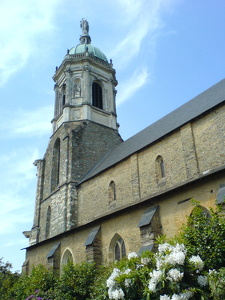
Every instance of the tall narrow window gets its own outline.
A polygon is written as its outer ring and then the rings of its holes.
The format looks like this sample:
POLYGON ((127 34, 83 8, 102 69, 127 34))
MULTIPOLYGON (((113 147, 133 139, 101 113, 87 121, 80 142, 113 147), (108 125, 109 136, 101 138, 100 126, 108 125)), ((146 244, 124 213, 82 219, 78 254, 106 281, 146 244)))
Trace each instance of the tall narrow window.
POLYGON ((103 109, 102 93, 102 89, 100 85, 101 84, 99 84, 95 82, 93 82, 92 87, 92 105, 98 108, 103 109))
POLYGON ((62 275, 63 271, 64 266, 70 262, 74 263, 72 252, 68 249, 66 249, 66 250, 63 254, 61 260, 61 262, 60 271, 62 275))
POLYGON ((53 191, 55 190, 59 183, 60 169, 60 139, 57 139, 54 145, 53 152, 52 166, 51 189, 53 191))
POLYGON ((64 106, 66 101, 66 84, 63 84, 62 93, 62 97, 63 97, 62 101, 62 105, 64 106))
POLYGON ((50 233, 51 219, 51 207, 49 206, 47 210, 46 219, 46 238, 48 238, 50 233))
POLYGON ((122 238, 119 238, 116 243, 115 245, 115 249, 114 253, 115 257, 115 260, 120 261, 124 256, 125 258, 126 254, 125 244, 122 238))
POLYGON ((159 155, 156 159, 155 167, 156 169, 156 176, 157 182, 161 181, 159 180, 165 177, 165 168, 164 161, 162 157, 162 156, 159 155))
POLYGON ((116 189, 115 182, 113 181, 111 181, 109 185, 108 192, 109 199, 109 203, 111 203, 111 202, 116 200, 116 189))
POLYGON ((165 168, 163 159, 161 159, 160 162, 160 172, 161 178, 165 177, 165 168))

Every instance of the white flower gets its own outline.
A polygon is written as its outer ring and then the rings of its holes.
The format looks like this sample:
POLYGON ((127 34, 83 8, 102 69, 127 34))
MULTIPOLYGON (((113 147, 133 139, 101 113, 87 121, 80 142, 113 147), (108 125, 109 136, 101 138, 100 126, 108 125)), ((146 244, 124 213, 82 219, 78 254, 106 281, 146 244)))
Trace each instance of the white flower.
POLYGON ((124 293, 122 289, 121 288, 117 290, 115 290, 112 292, 113 298, 113 299, 117 300, 120 299, 124 299, 124 293))
POLYGON ((151 260, 151 259, 147 257, 143 257, 141 258, 141 262, 143 265, 147 265, 151 260))
POLYGON ((168 295, 164 294, 166 295, 160 295, 160 300, 170 300, 171 299, 168 295))
POLYGON ((107 287, 112 289, 115 285, 115 280, 120 274, 121 276, 121 271, 119 269, 115 268, 114 268, 112 273, 108 279, 107 279, 106 283, 107 287))
POLYGON ((128 260, 132 259, 133 258, 137 258, 138 256, 139 255, 135 252, 132 252, 128 254, 128 260))
POLYGON ((176 282, 181 280, 183 277, 184 273, 181 273, 179 270, 175 269, 171 269, 170 271, 169 269, 168 276, 167 278, 171 281, 176 281, 176 282))
POLYGON ((106 282, 107 287, 110 288, 110 289, 114 287, 115 283, 114 279, 113 281, 112 278, 108 278, 106 282))
POLYGON ((187 300, 191 298, 192 296, 193 298, 194 293, 191 291, 186 291, 186 292, 179 294, 181 300, 187 300))
POLYGON ((161 279, 163 274, 161 270, 154 270, 151 272, 150 273, 151 280, 157 282, 161 280, 159 279, 161 279))
POLYGON ((132 284, 132 280, 130 279, 125 279, 124 283, 126 287, 128 287, 132 284))
POLYGON ((137 264, 136 267, 136 269, 139 269, 143 267, 145 265, 141 264, 137 264))
POLYGON ((193 298, 194 293, 191 291, 185 291, 185 292, 178 295, 179 294, 175 294, 171 297, 173 298, 171 298, 167 295, 160 296, 160 300, 187 300, 191 298, 192 296, 193 298))
POLYGON ((148 287, 150 291, 155 292, 156 291, 156 287, 157 283, 152 281, 150 281, 148 287))
POLYGON ((172 265, 177 265, 175 264, 183 265, 185 261, 185 253, 181 251, 175 252, 177 251, 174 251, 170 253, 166 259, 166 261, 172 265))
POLYGON ((159 256, 157 258, 157 254, 155 257, 156 257, 156 266, 158 270, 164 267, 165 263, 166 265, 165 259, 163 259, 163 258, 159 256))
POLYGON ((125 270, 123 274, 129 274, 132 270, 128 268, 128 269, 125 270))
POLYGON ((171 299, 172 300, 181 300, 181 299, 180 295, 174 294, 171 299))
POLYGON ((150 291, 155 292, 156 290, 157 283, 162 279, 163 274, 161 270, 152 270, 154 271, 150 272, 150 276, 151 278, 149 282, 149 286, 148 287, 150 291))
POLYGON ((181 252, 179 251, 184 252, 185 256, 186 255, 186 251, 187 252, 184 244, 179 244, 177 243, 174 247, 173 251, 177 252, 181 252))
POLYGON ((108 291, 109 299, 119 300, 120 299, 124 299, 124 295, 125 295, 122 289, 121 288, 119 289, 114 289, 116 290, 109 289, 108 291))
POLYGON ((171 251, 172 249, 172 245, 171 245, 167 243, 162 243, 164 244, 159 244, 158 249, 158 251, 160 254, 167 251, 171 251))
POLYGON ((166 264, 174 265, 179 264, 179 265, 183 265, 185 261, 186 253, 187 252, 185 247, 184 244, 177 244, 174 246, 173 246, 166 243, 164 244, 159 245, 159 251, 157 255, 156 253, 156 263, 157 269, 159 269, 165 267, 166 264))
POLYGON ((206 286, 208 282, 208 280, 206 276, 201 275, 197 277, 199 278, 197 279, 198 283, 201 287, 206 286))
POLYGON ((199 255, 195 256, 192 256, 189 260, 190 262, 194 264, 195 268, 199 270, 200 271, 202 270, 204 266, 204 262, 202 260, 199 255))

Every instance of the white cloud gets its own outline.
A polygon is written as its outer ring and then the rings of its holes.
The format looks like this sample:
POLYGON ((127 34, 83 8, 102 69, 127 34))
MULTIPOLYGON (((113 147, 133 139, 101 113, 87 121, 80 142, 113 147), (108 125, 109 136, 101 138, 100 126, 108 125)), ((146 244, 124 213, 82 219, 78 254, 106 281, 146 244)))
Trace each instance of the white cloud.
MULTIPOLYGON (((162 28, 162 24, 161 15, 164 10, 165 6, 165 2, 159 0, 153 1, 141 0, 143 1, 125 0, 119 0, 118 3, 120 4, 122 13, 120 14, 121 24, 121 30, 126 29, 124 35, 122 39, 110 54, 110 56, 117 60, 119 68, 124 68, 133 58, 139 54, 141 46, 146 47, 150 44, 153 48, 153 42, 156 43, 155 36, 156 32, 162 28), (145 39, 145 45, 142 44, 145 39)), ((165 1, 170 3, 173 1, 165 1)))
POLYGON ((8 80, 12 74, 13 74, 25 66, 33 51, 37 51, 38 47, 38 37, 42 36, 47 37, 47 33, 50 33, 54 29, 53 21, 55 10, 60 0, 47 0, 49 1, 41 0, 14 0, 10 1, 6 0, 1 0, 0 5, 1 16, 0 29, 1 34, 0 35, 0 86, 3 86, 8 80))
POLYGON ((119 88, 119 95, 117 99, 117 105, 119 105, 125 102, 143 86, 145 85, 147 81, 149 76, 148 72, 146 68, 141 68, 143 69, 138 69, 134 71, 134 73, 130 76, 128 80, 127 80, 122 83, 121 84, 119 88))
POLYGON ((39 154, 37 149, 22 149, 18 148, 5 155, 0 157, 0 167, 2 171, 0 174, 0 188, 1 192, 0 199, 1 210, 0 211, 0 235, 16 232, 18 224, 21 224, 31 222, 33 217, 33 210, 35 190, 36 182, 34 185, 35 179, 35 174, 36 170, 33 163, 39 154))
POLYGON ((1 249, 10 247, 14 246, 18 247, 19 245, 23 246, 25 243, 24 238, 19 238, 15 239, 8 241, 4 243, 1 243, 0 246, 1 249))
POLYGON ((45 134, 50 134, 51 130, 51 125, 50 120, 52 119, 53 111, 53 106, 51 105, 40 107, 40 108, 33 111, 26 111, 22 109, 18 109, 11 113, 4 113, 8 116, 0 120, 0 136, 5 137, 5 132, 8 132, 6 137, 29 136, 41 136, 45 134))
POLYGON ((152 63, 156 57, 157 42, 166 30, 163 21, 163 14, 166 12, 171 11, 178 0, 154 0, 156 1, 142 0, 138 1, 134 0, 118 0, 117 3, 120 11, 119 16, 115 19, 120 23, 121 31, 123 33, 123 37, 120 33, 120 41, 110 54, 116 62, 116 67, 118 71, 123 71, 123 75, 132 66, 136 66, 136 70, 131 76, 129 70, 123 80, 119 85, 118 90, 118 99, 117 104, 119 105, 127 100, 142 87, 144 86, 148 79, 149 75, 149 64, 152 68, 152 63))

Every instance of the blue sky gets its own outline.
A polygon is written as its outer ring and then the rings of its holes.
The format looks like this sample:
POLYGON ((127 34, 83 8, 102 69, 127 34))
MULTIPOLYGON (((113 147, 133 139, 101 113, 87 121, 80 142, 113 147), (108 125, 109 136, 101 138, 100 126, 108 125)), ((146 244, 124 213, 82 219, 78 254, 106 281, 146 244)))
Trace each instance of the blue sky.
POLYGON ((83 17, 88 20, 93 45, 101 49, 109 59, 112 58, 118 81, 117 104, 118 121, 120 125, 119 133, 126 139, 138 132, 216 83, 225 77, 225 0, 219 0, 63 0, 1 0, 0 5, 1 16, 0 27, 0 94, 1 108, 0 131, 1 142, 0 153, 0 240, 0 257, 12 263, 14 270, 20 270, 25 257, 25 251, 20 249, 28 246, 28 240, 22 235, 22 231, 30 230, 32 226, 36 188, 36 170, 32 162, 43 157, 52 131, 50 122, 53 117, 54 94, 52 77, 56 66, 60 65, 67 50, 79 44, 80 29, 79 24, 83 17))

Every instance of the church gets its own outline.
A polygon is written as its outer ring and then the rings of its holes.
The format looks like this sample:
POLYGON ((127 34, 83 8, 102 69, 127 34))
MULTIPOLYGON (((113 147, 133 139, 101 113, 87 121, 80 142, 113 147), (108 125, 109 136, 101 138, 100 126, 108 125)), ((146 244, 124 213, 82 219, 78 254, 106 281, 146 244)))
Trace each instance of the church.
POLYGON ((52 122, 53 131, 43 159, 37 159, 34 164, 37 168, 37 187, 33 225, 31 231, 24 231, 24 235, 29 239, 23 271, 29 273, 34 265, 41 264, 53 269, 57 275, 70 258, 75 264, 86 261, 98 264, 119 260, 130 252, 140 253, 145 250, 156 251, 155 239, 160 235, 174 236, 193 209, 192 198, 198 201, 204 211, 218 204, 223 205, 225 190, 225 80, 221 81, 124 142, 118 131, 116 107, 116 90, 117 82, 115 69, 104 53, 92 44, 87 20, 82 19, 80 23, 81 34, 78 45, 67 51, 60 66, 56 68, 53 78, 55 95, 54 116, 52 122))

